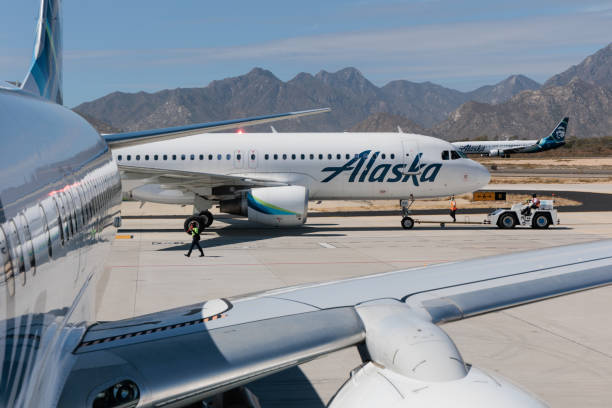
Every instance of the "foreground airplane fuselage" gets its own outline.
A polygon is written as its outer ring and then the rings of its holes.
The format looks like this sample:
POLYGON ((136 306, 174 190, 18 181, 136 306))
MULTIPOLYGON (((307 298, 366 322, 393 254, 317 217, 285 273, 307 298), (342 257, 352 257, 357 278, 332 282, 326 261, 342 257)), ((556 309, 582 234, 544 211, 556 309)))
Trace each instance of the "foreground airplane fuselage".
MULTIPOLYGON (((113 150, 113 155, 120 165, 234 176, 244 178, 263 179, 308 187, 309 199, 396 199, 446 196, 474 191, 486 185, 490 177, 488 171, 482 165, 456 154, 456 149, 446 141, 422 135, 387 133, 304 133, 240 134, 231 133, 199 135, 181 139, 113 150)), ((123 188, 130 190, 149 181, 127 180, 123 188)), ((159 202, 172 202, 161 197, 159 202)), ((190 202, 174 202, 186 205, 190 202)))
POLYGON ((0 276, 0 360, 3 364, 0 386, 0 406, 31 406, 52 405, 58 398, 66 371, 70 369, 73 358, 70 353, 58 351, 74 348, 94 316, 98 280, 102 274, 114 234, 113 219, 118 216, 121 194, 119 173, 106 143, 86 121, 66 108, 16 90, 0 89, 0 121, 2 125, 0 157, 0 276))

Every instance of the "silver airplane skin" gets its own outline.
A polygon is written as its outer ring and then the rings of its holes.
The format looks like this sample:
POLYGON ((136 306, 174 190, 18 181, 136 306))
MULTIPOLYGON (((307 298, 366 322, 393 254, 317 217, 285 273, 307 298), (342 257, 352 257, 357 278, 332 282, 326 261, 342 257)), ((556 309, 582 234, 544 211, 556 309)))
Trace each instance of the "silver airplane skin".
MULTIPOLYGON (((0 407, 182 407, 241 386, 254 380, 349 346, 362 346, 364 361, 330 403, 333 408, 384 406, 389 407, 541 407, 544 403, 503 379, 464 362, 452 339, 439 327, 442 323, 612 283, 612 242, 605 241, 433 266, 326 283, 274 290, 230 299, 217 299, 120 321, 95 322, 97 297, 109 268, 109 248, 120 220, 121 187, 119 173, 106 141, 84 120, 61 104, 61 38, 58 0, 43 0, 33 65, 21 89, 6 84, 0 85, 0 288, 0 407)), ((123 141, 136 144, 152 135, 121 135, 123 141)), ((167 132, 155 131, 155 137, 175 137, 177 129, 167 132)))

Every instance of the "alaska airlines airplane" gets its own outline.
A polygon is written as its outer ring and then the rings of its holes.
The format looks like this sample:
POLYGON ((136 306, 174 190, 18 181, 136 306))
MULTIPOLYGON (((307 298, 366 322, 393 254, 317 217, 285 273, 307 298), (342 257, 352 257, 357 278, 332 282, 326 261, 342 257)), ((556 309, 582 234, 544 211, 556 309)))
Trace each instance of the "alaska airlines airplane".
POLYGON ((565 136, 569 120, 569 117, 565 117, 561 121, 548 136, 535 140, 490 141, 475 141, 457 142, 451 143, 464 154, 477 154, 491 156, 508 157, 512 154, 523 153, 535 153, 558 148, 565 144, 565 136))
MULTIPOLYGON (((308 200, 367 199, 399 199, 408 207, 413 199, 450 196, 474 191, 487 185, 491 177, 485 167, 467 158, 451 144, 443 140, 421 135, 397 133, 290 133, 246 134, 231 133, 192 136, 174 140, 113 149, 113 155, 122 173, 124 189, 135 200, 174 204, 194 205, 194 214, 185 221, 185 229, 194 220, 202 227, 209 226, 214 218, 208 209, 215 203, 219 203, 221 212, 245 216, 250 220, 273 226, 292 226, 304 224, 307 218, 308 200)), ((403 228, 412 228, 414 221, 407 216, 402 219, 403 228)))
MULTIPOLYGON (((385 406, 403 407, 456 406, 541 407, 542 402, 502 378, 465 363, 451 338, 439 326, 446 322, 612 283, 612 242, 605 241, 433 266, 327 283, 294 287, 228 299, 217 299, 120 321, 95 322, 96 307, 109 271, 110 246, 120 219, 121 186, 118 168, 104 139, 80 116, 61 106, 61 38, 58 0, 43 0, 34 61, 22 88, 0 85, 0 378, 0 407, 88 407, 92 408, 183 407, 243 386, 254 380, 347 347, 361 346, 363 361, 331 402, 330 408, 385 406)), ((233 393, 233 403, 255 408, 247 393, 233 393)), ((122 141, 139 142, 126 136, 122 141)))

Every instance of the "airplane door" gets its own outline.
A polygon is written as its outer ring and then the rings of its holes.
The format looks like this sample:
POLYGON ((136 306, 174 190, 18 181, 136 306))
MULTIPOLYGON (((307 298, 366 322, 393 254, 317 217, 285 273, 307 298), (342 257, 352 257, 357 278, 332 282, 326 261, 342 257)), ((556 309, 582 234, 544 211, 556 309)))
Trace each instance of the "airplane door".
POLYGON ((248 167, 252 169, 253 169, 257 168, 258 160, 258 155, 256 150, 249 150, 248 155, 248 167))
POLYGON ((243 168, 244 152, 240 150, 235 150, 234 153, 234 168, 243 168))

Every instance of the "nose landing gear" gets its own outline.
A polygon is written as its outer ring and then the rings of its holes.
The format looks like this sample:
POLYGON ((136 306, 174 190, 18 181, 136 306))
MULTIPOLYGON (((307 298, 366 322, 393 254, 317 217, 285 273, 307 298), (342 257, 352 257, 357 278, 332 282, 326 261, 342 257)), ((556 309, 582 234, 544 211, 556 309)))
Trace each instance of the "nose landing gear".
POLYGON ((412 229, 414 226, 414 219, 409 216, 411 212, 410 208, 413 204, 415 200, 412 194, 410 194, 409 199, 400 201, 401 208, 401 212, 403 217, 401 221, 401 226, 405 229, 412 229))

